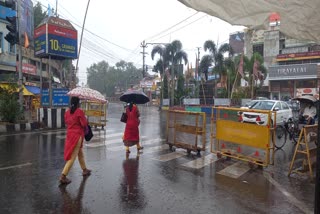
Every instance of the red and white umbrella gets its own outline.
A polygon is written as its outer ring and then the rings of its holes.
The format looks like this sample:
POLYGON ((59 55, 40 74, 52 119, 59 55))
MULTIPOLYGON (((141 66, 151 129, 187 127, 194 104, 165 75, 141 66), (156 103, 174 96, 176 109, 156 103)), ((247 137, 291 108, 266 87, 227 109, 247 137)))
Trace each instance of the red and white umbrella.
POLYGON ((103 95, 98 91, 94 90, 90 88, 84 87, 77 87, 68 92, 67 95, 73 97, 78 97, 81 99, 94 101, 104 103, 108 102, 107 101, 103 95))

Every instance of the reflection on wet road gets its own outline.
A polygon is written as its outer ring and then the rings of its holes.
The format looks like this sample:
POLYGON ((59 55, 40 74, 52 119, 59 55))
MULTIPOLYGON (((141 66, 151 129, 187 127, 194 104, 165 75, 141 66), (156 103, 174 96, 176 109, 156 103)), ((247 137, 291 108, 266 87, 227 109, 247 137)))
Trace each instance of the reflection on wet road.
POLYGON ((140 155, 133 149, 129 156, 126 156, 122 141, 124 126, 119 120, 122 108, 120 104, 110 104, 106 130, 94 129, 94 137, 91 142, 84 145, 85 157, 89 168, 93 170, 92 175, 86 179, 81 176, 81 169, 76 161, 69 175, 72 183, 66 187, 58 187, 58 179, 64 165, 63 154, 64 142, 66 135, 65 130, 56 130, 0 136, 0 213, 155 213, 295 213, 310 213, 313 209, 314 184, 310 183, 308 177, 295 176, 287 177, 290 161, 292 156, 293 144, 287 143, 283 150, 276 151, 276 161, 274 166, 269 166, 263 169, 251 168, 244 162, 233 160, 219 159, 208 150, 199 157, 194 154, 188 155, 185 150, 178 149, 174 152, 169 151, 168 147, 165 143, 165 112, 161 113, 154 107, 140 107, 142 116, 140 129, 141 141, 145 149, 140 155))

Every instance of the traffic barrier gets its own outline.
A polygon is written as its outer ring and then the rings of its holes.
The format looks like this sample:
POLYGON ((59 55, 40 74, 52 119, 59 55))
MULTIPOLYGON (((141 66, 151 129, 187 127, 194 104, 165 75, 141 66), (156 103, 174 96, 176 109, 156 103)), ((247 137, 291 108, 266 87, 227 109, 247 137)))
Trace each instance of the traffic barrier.
POLYGON ((201 151, 205 151, 206 145, 206 118, 205 113, 201 112, 191 112, 183 111, 169 110, 167 113, 167 134, 166 138, 169 145, 170 149, 173 149, 173 145, 175 147, 186 149, 189 154, 192 151, 197 152, 199 156, 201 151))
POLYGON ((313 179, 312 162, 311 158, 316 156, 316 148, 318 128, 318 125, 306 125, 301 129, 300 134, 298 140, 298 142, 295 147, 295 151, 292 159, 291 162, 288 174, 289 177, 292 173, 300 174, 304 174, 309 171, 309 174, 312 181, 313 179), (296 162, 297 154, 301 154, 306 155, 306 159, 304 159, 303 163, 307 162, 307 169, 305 169, 304 165, 301 171, 297 169, 293 169, 294 163, 296 162))
POLYGON ((274 154, 275 144, 273 140, 275 137, 274 128, 275 126, 272 121, 276 121, 276 112, 261 110, 244 109, 223 107, 213 107, 211 117, 211 131, 210 135, 211 147, 211 152, 217 154, 218 158, 224 157, 233 158, 249 162, 251 164, 266 166, 274 163, 274 154), (270 159, 270 154, 271 156, 271 162, 270 159))

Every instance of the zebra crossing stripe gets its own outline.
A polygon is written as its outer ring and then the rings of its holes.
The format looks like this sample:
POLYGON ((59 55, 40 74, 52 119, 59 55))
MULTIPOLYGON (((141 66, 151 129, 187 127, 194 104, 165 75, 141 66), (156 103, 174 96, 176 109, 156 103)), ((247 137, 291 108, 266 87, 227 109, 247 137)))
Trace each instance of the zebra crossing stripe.
POLYGON ((162 162, 166 162, 174 159, 179 158, 186 155, 186 153, 182 152, 171 152, 173 153, 163 154, 165 155, 160 155, 160 156, 156 158, 152 158, 152 159, 157 160, 162 162))
POLYGON ((46 132, 41 133, 41 135, 48 135, 61 134, 65 134, 66 132, 66 130, 62 130, 60 131, 46 132))
POLYGON ((238 178, 250 170, 250 168, 247 163, 241 162, 237 162, 225 168, 217 173, 218 174, 219 174, 233 178, 237 179, 238 178))
POLYGON ((169 149, 169 147, 166 143, 165 145, 156 146, 144 149, 146 150, 142 152, 144 153, 142 154, 148 154, 161 151, 169 149))
POLYGON ((102 133, 102 134, 106 133, 110 133, 115 131, 113 130, 96 130, 94 129, 92 130, 93 134, 98 134, 102 133))
POLYGON ((57 139, 65 139, 66 137, 66 135, 59 135, 61 136, 56 136, 57 139))
MULTIPOLYGON (((156 143, 162 142, 165 139, 157 138, 155 139, 148 140, 146 141, 142 141, 141 144, 142 146, 149 145, 156 143)), ((110 151, 118 151, 125 150, 125 148, 122 144, 121 146, 117 146, 109 148, 106 148, 110 151)))
POLYGON ((106 137, 110 138, 113 137, 119 136, 123 136, 123 132, 118 133, 120 132, 106 135, 106 137))
MULTIPOLYGON (((105 139, 106 144, 110 145, 113 144, 123 143, 123 142, 122 138, 112 139, 107 138, 106 141, 105 139)), ((145 139, 148 137, 146 136, 141 136, 140 139, 145 139)))
POLYGON ((105 142, 91 143, 90 142, 88 143, 83 144, 87 147, 95 148, 98 147, 106 146, 105 143, 105 142))
POLYGON ((181 165, 183 166, 191 168, 198 169, 203 168, 203 167, 212 163, 218 160, 217 156, 214 154, 211 154, 204 156, 195 160, 187 162, 187 163, 181 165))

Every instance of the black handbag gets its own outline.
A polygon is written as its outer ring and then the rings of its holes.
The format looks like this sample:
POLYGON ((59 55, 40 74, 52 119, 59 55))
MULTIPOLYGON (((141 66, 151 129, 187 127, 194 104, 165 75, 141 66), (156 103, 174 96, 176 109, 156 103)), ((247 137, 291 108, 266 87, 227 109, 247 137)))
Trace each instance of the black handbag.
POLYGON ((127 119, 128 117, 126 112, 123 112, 120 120, 121 122, 126 123, 127 121, 127 119))
POLYGON ((90 141, 92 139, 93 135, 92 130, 90 125, 89 124, 86 128, 85 135, 85 139, 86 141, 90 141))

